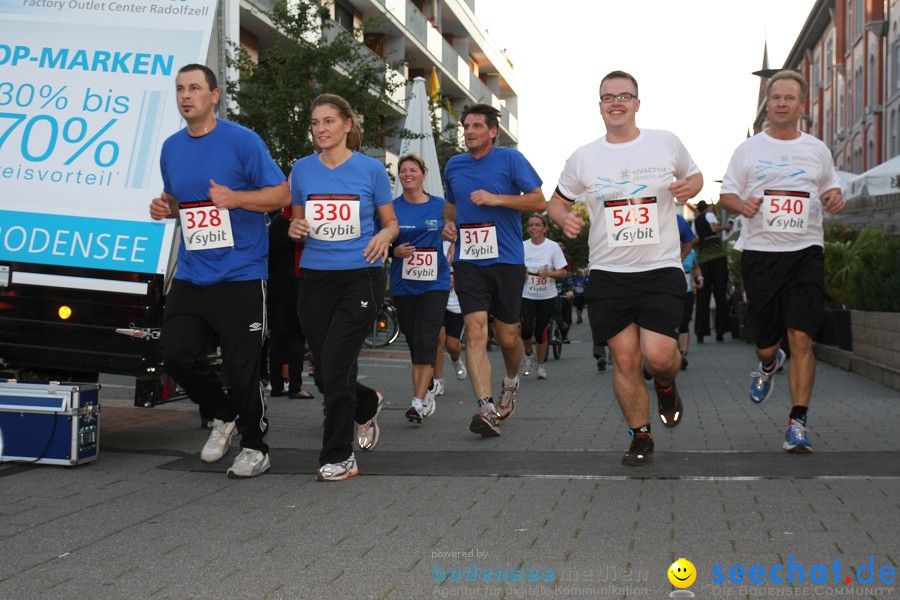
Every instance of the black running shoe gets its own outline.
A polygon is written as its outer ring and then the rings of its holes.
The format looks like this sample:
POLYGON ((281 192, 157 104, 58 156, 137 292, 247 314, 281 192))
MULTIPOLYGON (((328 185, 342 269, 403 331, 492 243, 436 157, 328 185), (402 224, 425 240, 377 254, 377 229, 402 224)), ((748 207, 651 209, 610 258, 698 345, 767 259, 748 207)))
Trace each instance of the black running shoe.
POLYGON ((622 464, 626 466, 641 466, 651 461, 654 448, 654 444, 651 432, 639 432, 634 435, 629 449, 624 455, 622 459, 622 464))
POLYGON ((683 414, 683 406, 674 381, 668 389, 663 391, 654 380, 654 388, 656 392, 658 400, 658 408, 661 421, 667 427, 671 428, 676 426, 681 422, 683 414))

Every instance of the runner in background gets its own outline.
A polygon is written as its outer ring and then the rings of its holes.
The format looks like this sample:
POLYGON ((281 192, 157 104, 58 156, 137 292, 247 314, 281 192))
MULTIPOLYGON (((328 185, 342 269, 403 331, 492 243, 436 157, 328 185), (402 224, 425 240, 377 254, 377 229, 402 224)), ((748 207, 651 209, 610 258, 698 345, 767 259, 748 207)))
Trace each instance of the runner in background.
POLYGON ((545 218, 539 214, 533 214, 528 217, 527 228, 530 238, 522 242, 524 250, 527 278, 522 292, 521 315, 521 334, 525 350, 520 371, 523 376, 530 376, 534 369, 537 379, 546 379, 547 375, 545 365, 548 347, 547 330, 558 297, 556 282, 566 277, 567 261, 558 244, 546 238, 548 227, 545 218), (537 366, 535 371, 535 357, 532 350, 537 345, 537 366))
POLYGON ((397 310, 400 328, 408 344, 413 365, 412 372, 413 398, 405 415, 410 422, 420 424, 436 411, 434 372, 438 338, 443 322, 450 286, 449 266, 443 251, 442 242, 444 199, 425 192, 423 186, 427 170, 423 159, 413 153, 399 158, 398 175, 404 192, 394 200, 394 211, 397 217, 400 232, 392 247, 390 282, 392 300, 397 310))
POLYGON ((444 321, 438 340, 437 352, 434 365, 436 396, 444 395, 445 385, 443 374, 444 352, 445 347, 451 359, 453 369, 458 380, 464 380, 467 376, 467 370, 462 355, 462 345, 461 340, 464 328, 464 324, 458 299, 454 289, 454 280, 452 264, 453 246, 451 242, 443 241, 444 253, 451 265, 449 270, 451 286, 444 317, 444 321))
POLYGON ((523 349, 518 330, 522 286, 525 280, 524 256, 521 241, 521 212, 542 212, 546 207, 539 176, 521 153, 514 149, 494 146, 499 130, 500 111, 489 105, 477 104, 464 109, 461 120, 468 153, 453 156, 446 165, 444 178, 447 194, 444 218, 444 239, 457 242, 454 264, 455 285, 464 317, 467 339, 467 365, 479 410, 471 419, 470 431, 486 437, 500 435, 499 422, 514 414, 519 383, 518 371, 523 349), (493 327, 503 355, 505 370, 499 400, 495 408, 491 387, 491 365, 487 354, 489 313, 494 316, 493 327))

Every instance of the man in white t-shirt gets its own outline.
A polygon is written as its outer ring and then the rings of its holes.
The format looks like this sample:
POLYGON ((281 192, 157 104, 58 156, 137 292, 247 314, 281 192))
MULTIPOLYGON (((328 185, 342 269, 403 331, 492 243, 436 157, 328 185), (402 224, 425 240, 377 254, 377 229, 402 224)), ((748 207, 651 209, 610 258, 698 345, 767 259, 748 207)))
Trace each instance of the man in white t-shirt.
POLYGON ((590 274, 586 295, 594 340, 608 340, 614 366, 613 388, 633 439, 621 462, 628 466, 643 465, 652 458, 654 446, 649 417, 649 397, 641 372, 642 359, 654 380, 661 422, 669 428, 680 424, 684 409, 674 382, 681 363, 677 342, 685 292, 675 201, 684 202, 698 194, 703 185, 702 175, 678 137, 666 131, 638 129, 635 118, 640 106, 637 81, 629 73, 614 71, 604 76, 600 86, 600 108, 607 135, 575 151, 567 162, 549 205, 549 214, 569 238, 575 238, 585 225, 577 213, 569 211, 575 199, 584 194, 590 214, 590 274))
POLYGON ((721 204, 730 211, 742 215, 743 227, 737 247, 743 250, 742 271, 751 322, 755 331, 758 367, 751 380, 750 399, 757 404, 766 400, 774 390, 774 374, 784 363, 785 353, 780 347, 786 332, 791 352, 791 364, 788 376, 792 401, 792 406, 783 449, 794 454, 812 452, 805 425, 816 370, 811 340, 821 323, 825 304, 823 212, 835 213, 843 209, 844 204, 830 151, 824 143, 798 129, 808 91, 806 81, 795 71, 782 71, 771 77, 767 90, 767 128, 741 144, 734 152, 721 187, 721 204))

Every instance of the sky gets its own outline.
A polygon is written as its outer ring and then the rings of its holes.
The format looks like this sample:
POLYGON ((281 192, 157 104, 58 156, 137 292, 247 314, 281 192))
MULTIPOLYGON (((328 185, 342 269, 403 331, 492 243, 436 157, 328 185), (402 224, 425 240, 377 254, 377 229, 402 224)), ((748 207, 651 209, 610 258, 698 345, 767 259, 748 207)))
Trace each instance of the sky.
POLYGON ((603 75, 613 70, 626 70, 638 79, 641 106, 636 118, 638 127, 670 130, 680 138, 704 175, 705 186, 696 199, 718 200, 719 184, 734 149, 745 139, 755 116, 760 79, 750 73, 761 69, 764 45, 767 40, 770 69, 782 66, 814 4, 812 0, 475 0, 475 14, 498 48, 507 50, 518 84, 519 148, 543 178, 545 196, 550 197, 567 158, 579 147, 605 134, 598 106, 598 87, 603 75))

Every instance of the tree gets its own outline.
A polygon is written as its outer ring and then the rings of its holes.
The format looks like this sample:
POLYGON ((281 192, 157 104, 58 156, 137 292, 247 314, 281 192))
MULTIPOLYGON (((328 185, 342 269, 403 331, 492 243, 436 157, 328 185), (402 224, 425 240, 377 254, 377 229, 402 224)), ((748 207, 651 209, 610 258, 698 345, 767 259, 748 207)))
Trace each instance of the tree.
POLYGON ((404 136, 403 129, 396 125, 398 115, 388 100, 403 82, 389 75, 401 65, 382 60, 358 40, 362 38, 362 29, 374 23, 368 20, 358 31, 350 32, 331 21, 328 9, 312 0, 276 0, 268 14, 278 38, 271 46, 260 51, 258 61, 237 44, 229 50, 228 65, 239 70, 240 80, 227 82, 227 90, 234 104, 228 108, 229 118, 257 132, 266 143, 276 163, 287 173, 295 160, 315 151, 310 137, 311 103, 320 93, 334 93, 347 100, 359 117, 364 133, 364 145, 375 148, 383 147, 388 136, 404 136))
POLYGON ((457 123, 460 115, 453 110, 448 99, 439 102, 429 99, 429 110, 431 117, 436 150, 439 165, 442 173, 449 159, 458 154, 466 153, 468 151, 465 145, 459 140, 459 127, 457 123), (441 109, 448 112, 452 118, 444 128, 442 126, 438 111, 441 109))

